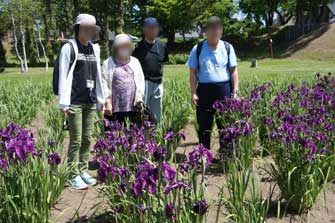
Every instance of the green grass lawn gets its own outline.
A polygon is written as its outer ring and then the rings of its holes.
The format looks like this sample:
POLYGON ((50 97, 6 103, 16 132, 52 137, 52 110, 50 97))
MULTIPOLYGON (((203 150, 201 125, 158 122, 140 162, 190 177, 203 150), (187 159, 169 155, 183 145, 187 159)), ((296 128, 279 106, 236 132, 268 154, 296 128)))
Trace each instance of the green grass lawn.
MULTIPOLYGON (((282 79, 284 80, 291 79, 299 79, 303 80, 313 78, 315 73, 319 72, 323 74, 327 74, 328 72, 335 71, 335 64, 330 61, 304 60, 282 59, 267 59, 258 61, 258 68, 250 68, 251 62, 247 61, 241 61, 239 64, 239 70, 241 81, 246 80, 255 79, 253 80, 266 81, 282 79)), ((183 77, 186 76, 188 77, 188 67, 181 65, 170 65, 165 67, 165 72, 167 76, 183 77)))
MULTIPOLYGON (((307 60, 285 59, 266 59, 258 61, 258 68, 250 68, 250 61, 241 61, 239 64, 239 70, 241 81, 246 80, 254 80, 258 82, 263 82, 273 80, 289 80, 287 79, 307 80, 313 77, 316 72, 324 74, 335 70, 335 64, 330 61, 307 60)), ((7 68, 5 72, 0 75, 0 80, 23 81, 29 79, 39 81, 44 81, 51 80, 52 68, 47 71, 43 68, 30 68, 28 74, 21 74, 19 68, 7 68)), ((167 77, 188 78, 188 68, 184 65, 167 65, 165 68, 165 74, 167 77)))

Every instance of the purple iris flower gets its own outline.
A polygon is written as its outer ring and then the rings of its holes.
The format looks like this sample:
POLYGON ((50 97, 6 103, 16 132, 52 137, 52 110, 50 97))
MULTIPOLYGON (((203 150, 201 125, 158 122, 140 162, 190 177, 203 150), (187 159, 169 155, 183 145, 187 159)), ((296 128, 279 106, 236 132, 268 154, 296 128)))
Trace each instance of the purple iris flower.
POLYGON ((194 202, 192 205, 193 207, 193 211, 198 214, 202 216, 206 214, 208 210, 209 206, 205 200, 201 200, 201 201, 194 202))
POLYGON ((59 154, 55 152, 51 152, 48 156, 48 164, 52 166, 56 166, 60 164, 61 163, 61 159, 59 155, 57 155, 59 154))
POLYGON ((7 160, 3 159, 0 159, 0 166, 3 171, 6 171, 8 168, 8 164, 7 160))
POLYGON ((166 186, 164 192, 164 194, 168 194, 173 190, 181 189, 182 188, 186 188, 187 190, 191 190, 192 188, 192 186, 184 182, 180 181, 174 183, 172 183, 166 186))
POLYGON ((145 213, 148 209, 148 208, 144 206, 146 205, 141 204, 136 206, 140 211, 141 213, 145 213))
POLYGON ((58 143, 52 140, 48 140, 48 144, 51 148, 52 147, 54 146, 58 143))
POLYGON ((185 133, 181 131, 181 132, 174 133, 174 132, 172 129, 170 130, 166 133, 163 135, 163 139, 168 141, 172 141, 176 139, 181 139, 185 140, 186 138, 186 137, 185 133))
POLYGON ((157 189, 158 173, 158 169, 147 161, 145 159, 138 167, 138 173, 137 171, 135 178, 136 176, 135 182, 133 186, 133 191, 136 196, 140 196, 142 195, 144 190, 148 190, 149 193, 154 194, 155 194, 157 189))
POLYGON ((188 162, 191 167, 196 168, 200 167, 201 164, 203 159, 204 159, 206 166, 207 166, 211 165, 213 158, 213 157, 212 153, 201 144, 197 148, 188 154, 188 162))
POLYGON ((179 166, 179 171, 183 174, 187 173, 189 169, 189 164, 187 160, 186 160, 181 164, 179 166))
POLYGON ((160 145, 154 153, 153 152, 154 161, 158 162, 161 161, 165 160, 167 155, 167 149, 165 147, 161 146, 160 145))
POLYGON ((167 204, 166 203, 165 210, 165 214, 166 218, 172 221, 173 222, 175 222, 176 221, 175 206, 171 203, 167 204))
POLYGON ((18 161, 24 162, 27 160, 28 156, 33 155, 37 152, 35 146, 35 141, 31 132, 25 130, 18 126, 14 124, 9 124, 6 129, 1 130, 1 136, 0 141, 3 146, 8 157, 9 162, 13 160, 18 161))
POLYGON ((267 126, 271 126, 274 122, 272 118, 270 117, 265 117, 264 122, 265 125, 267 126))
POLYGON ((173 131, 174 130, 170 130, 170 131, 164 134, 163 137, 164 140, 171 141, 175 139, 175 135, 173 131))
MULTIPOLYGON (((98 175, 98 179, 102 182, 106 182, 109 175, 112 171, 113 168, 106 163, 105 161, 101 161, 100 164, 99 170, 97 171, 98 175)), ((113 176, 112 177, 113 179, 113 176)))
POLYGON ((171 166, 166 162, 165 161, 162 165, 162 170, 165 178, 168 182, 172 182, 175 178, 176 174, 176 172, 175 168, 171 166))

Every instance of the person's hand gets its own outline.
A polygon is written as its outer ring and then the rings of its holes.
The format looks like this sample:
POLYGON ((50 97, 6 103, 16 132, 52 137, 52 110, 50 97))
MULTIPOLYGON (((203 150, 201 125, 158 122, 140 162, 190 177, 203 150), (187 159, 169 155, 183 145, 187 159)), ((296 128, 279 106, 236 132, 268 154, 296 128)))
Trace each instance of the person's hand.
POLYGON ((106 115, 111 116, 112 114, 112 106, 110 102, 107 102, 105 106, 105 108, 104 112, 106 115))
POLYGON ((67 110, 60 110, 63 114, 65 118, 68 118, 69 116, 69 111, 67 110))
POLYGON ((232 98, 235 99, 239 99, 238 95, 239 94, 235 93, 233 95, 232 93, 232 98))
POLYGON ((193 95, 192 93, 192 101, 194 105, 198 106, 199 97, 198 96, 195 92, 193 95))
POLYGON ((104 113, 105 109, 105 106, 102 104, 98 104, 97 107, 98 112, 103 113, 104 113))
POLYGON ((234 90, 231 95, 232 98, 235 99, 239 99, 238 92, 238 90, 234 90))

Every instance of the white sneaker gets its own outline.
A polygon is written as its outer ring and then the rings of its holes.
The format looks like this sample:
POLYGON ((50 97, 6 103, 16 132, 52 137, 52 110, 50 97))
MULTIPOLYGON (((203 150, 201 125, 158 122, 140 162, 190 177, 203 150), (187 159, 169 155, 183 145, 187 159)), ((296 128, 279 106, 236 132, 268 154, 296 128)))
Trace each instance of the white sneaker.
POLYGON ((97 180, 95 179, 86 172, 84 172, 84 173, 80 175, 80 176, 85 183, 91 186, 93 186, 97 184, 97 180))
POLYGON ((77 175, 79 176, 77 176, 73 179, 70 182, 71 185, 73 189, 80 190, 84 190, 88 189, 89 186, 85 183, 81 177, 82 176, 77 175))

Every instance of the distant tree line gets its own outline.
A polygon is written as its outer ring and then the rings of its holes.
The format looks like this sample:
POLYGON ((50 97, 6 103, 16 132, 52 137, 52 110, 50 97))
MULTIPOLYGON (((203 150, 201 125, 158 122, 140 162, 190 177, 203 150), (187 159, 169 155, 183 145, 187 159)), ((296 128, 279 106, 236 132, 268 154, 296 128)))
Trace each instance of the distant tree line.
MULTIPOLYGON (((145 17, 154 16, 159 20, 162 26, 162 35, 167 38, 169 47, 173 47, 176 41, 175 34, 179 33, 183 35, 191 31, 200 31, 201 25, 210 15, 218 15, 223 19, 225 30, 225 35, 228 39, 238 42, 247 41, 253 36, 259 35, 265 32, 274 25, 275 21, 279 21, 280 25, 285 25, 291 20, 297 24, 318 23, 324 14, 322 8, 334 0, 209 0, 205 1, 201 0, 0 0, 0 39, 6 33, 10 33, 12 37, 12 51, 20 63, 22 72, 28 72, 28 65, 45 64, 46 69, 52 64, 62 44, 59 40, 62 35, 66 38, 71 36, 74 17, 80 13, 90 13, 96 16, 98 23, 101 27, 101 42, 102 50, 104 57, 110 53, 110 45, 109 36, 111 30, 117 33, 128 32, 140 36, 141 32, 140 26, 145 17)), ((2 44, 0 50, 0 68, 4 66, 6 59, 2 44)))

